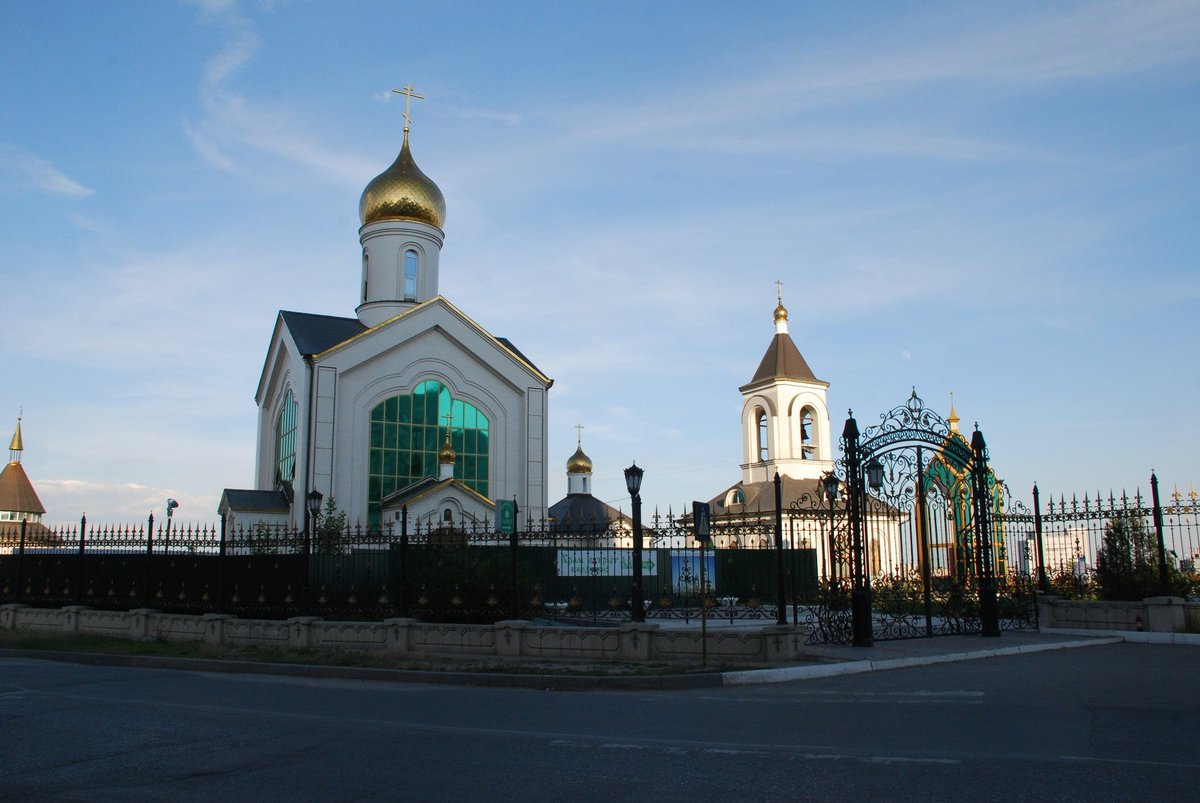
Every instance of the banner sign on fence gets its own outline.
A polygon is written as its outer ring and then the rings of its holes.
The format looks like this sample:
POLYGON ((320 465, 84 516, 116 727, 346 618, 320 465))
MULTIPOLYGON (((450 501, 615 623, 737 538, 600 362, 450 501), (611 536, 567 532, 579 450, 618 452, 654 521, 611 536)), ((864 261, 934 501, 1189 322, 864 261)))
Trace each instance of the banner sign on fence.
MULTIPOLYGON (((671 589, 673 593, 684 595, 699 593, 701 580, 701 552, 686 550, 674 550, 670 553, 671 567, 671 589)), ((704 567, 706 575, 707 592, 712 593, 716 577, 716 556, 712 553, 706 553, 704 567)))
MULTIPOLYGON (((632 550, 620 549, 567 550, 561 548, 557 553, 558 576, 592 576, 597 577, 632 576, 633 559, 632 550)), ((654 576, 657 572, 657 556, 653 551, 643 552, 642 568, 644 576, 654 576)))
POLYGON ((496 508, 499 527, 499 532, 509 534, 514 533, 516 525, 516 504, 514 500, 496 500, 496 508))

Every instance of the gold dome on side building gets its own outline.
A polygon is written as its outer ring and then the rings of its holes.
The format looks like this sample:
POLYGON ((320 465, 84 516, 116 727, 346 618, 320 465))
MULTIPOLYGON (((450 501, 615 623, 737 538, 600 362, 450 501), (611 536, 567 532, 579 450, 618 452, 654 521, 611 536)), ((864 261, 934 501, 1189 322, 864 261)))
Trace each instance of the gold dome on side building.
POLYGON ((401 151, 391 166, 369 182, 360 199, 360 218, 362 225, 388 219, 412 220, 428 224, 441 229, 444 223, 446 212, 444 197, 438 186, 416 166, 409 147, 408 132, 406 127, 401 151))
POLYGON ((591 460, 583 451, 580 444, 575 453, 568 459, 566 468, 568 474, 591 474, 593 471, 593 464, 591 460))
POLYGON ((453 464, 456 460, 456 454, 451 444, 450 431, 451 430, 447 429, 444 442, 438 453, 439 464, 453 464))

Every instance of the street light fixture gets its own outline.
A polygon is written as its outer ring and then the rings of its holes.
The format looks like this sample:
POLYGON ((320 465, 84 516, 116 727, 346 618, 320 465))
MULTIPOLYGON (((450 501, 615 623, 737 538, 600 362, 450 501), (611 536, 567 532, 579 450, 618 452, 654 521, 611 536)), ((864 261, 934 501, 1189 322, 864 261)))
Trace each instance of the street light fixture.
POLYGON ((306 497, 305 552, 308 555, 311 551, 311 534, 316 524, 323 498, 323 494, 317 490, 313 489, 306 497))
POLYGON ((174 498, 168 498, 166 502, 167 524, 164 542, 164 553, 168 551, 174 510, 179 507, 179 503, 174 498))
POLYGON ((645 622, 645 612, 643 588, 641 507, 640 489, 644 470, 634 464, 624 470, 627 489, 631 497, 633 518, 633 541, 632 568, 633 572, 632 585, 631 614, 632 622, 645 622))
POLYGON ((883 485, 883 466, 877 458, 873 457, 865 466, 869 485, 872 491, 879 491, 883 485))

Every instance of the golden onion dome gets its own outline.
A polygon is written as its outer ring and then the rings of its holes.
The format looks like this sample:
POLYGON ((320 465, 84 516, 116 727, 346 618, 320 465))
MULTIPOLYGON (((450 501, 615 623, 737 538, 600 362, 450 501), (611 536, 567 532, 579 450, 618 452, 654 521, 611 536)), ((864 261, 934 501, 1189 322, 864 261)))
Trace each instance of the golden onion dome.
POLYGON ((449 429, 447 429, 444 442, 438 453, 439 464, 453 464, 456 459, 456 454, 452 446, 449 429))
POLYGON ((788 310, 783 306, 781 301, 780 301, 774 312, 774 320, 776 323, 788 320, 788 310))
POLYGON ((593 470, 593 464, 591 460, 583 451, 580 445, 572 456, 567 460, 567 474, 590 474, 593 470))
POLYGON ((441 190, 416 165, 412 157, 406 129, 401 151, 391 166, 368 183, 360 198, 360 221, 364 225, 387 219, 399 219, 419 221, 439 228, 443 227, 446 214, 445 202, 441 190))

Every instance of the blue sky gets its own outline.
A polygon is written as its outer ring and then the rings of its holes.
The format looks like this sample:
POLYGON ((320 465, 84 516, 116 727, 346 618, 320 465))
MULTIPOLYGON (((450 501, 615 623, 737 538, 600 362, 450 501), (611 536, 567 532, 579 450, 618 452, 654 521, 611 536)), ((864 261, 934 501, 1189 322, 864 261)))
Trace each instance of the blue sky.
POLYGON ((412 152, 448 201, 440 291, 495 334, 510 338, 550 377, 550 497, 565 494, 564 466, 581 422, 599 497, 627 507, 621 470, 634 459, 647 470, 642 493, 651 511, 710 497, 740 478, 740 393, 773 336, 774 280, 783 280, 793 339, 828 389, 835 433, 851 407, 864 427, 916 391, 945 416, 952 392, 964 426, 979 421, 998 472, 1025 503, 1036 480, 1044 496, 1147 487, 1152 468, 1168 492, 1198 483, 1200 299, 1200 4, 1195 2, 951 3, 330 3, 273 1, 1 4, 0 267, 5 297, 0 422, 7 434, 24 405, 25 463, 53 522, 137 520, 175 496, 183 520, 212 521, 222 487, 251 487, 256 415, 253 394, 277 309, 353 316, 359 277, 357 197, 399 150, 402 104, 389 90, 409 82, 428 99, 413 104, 412 152))

